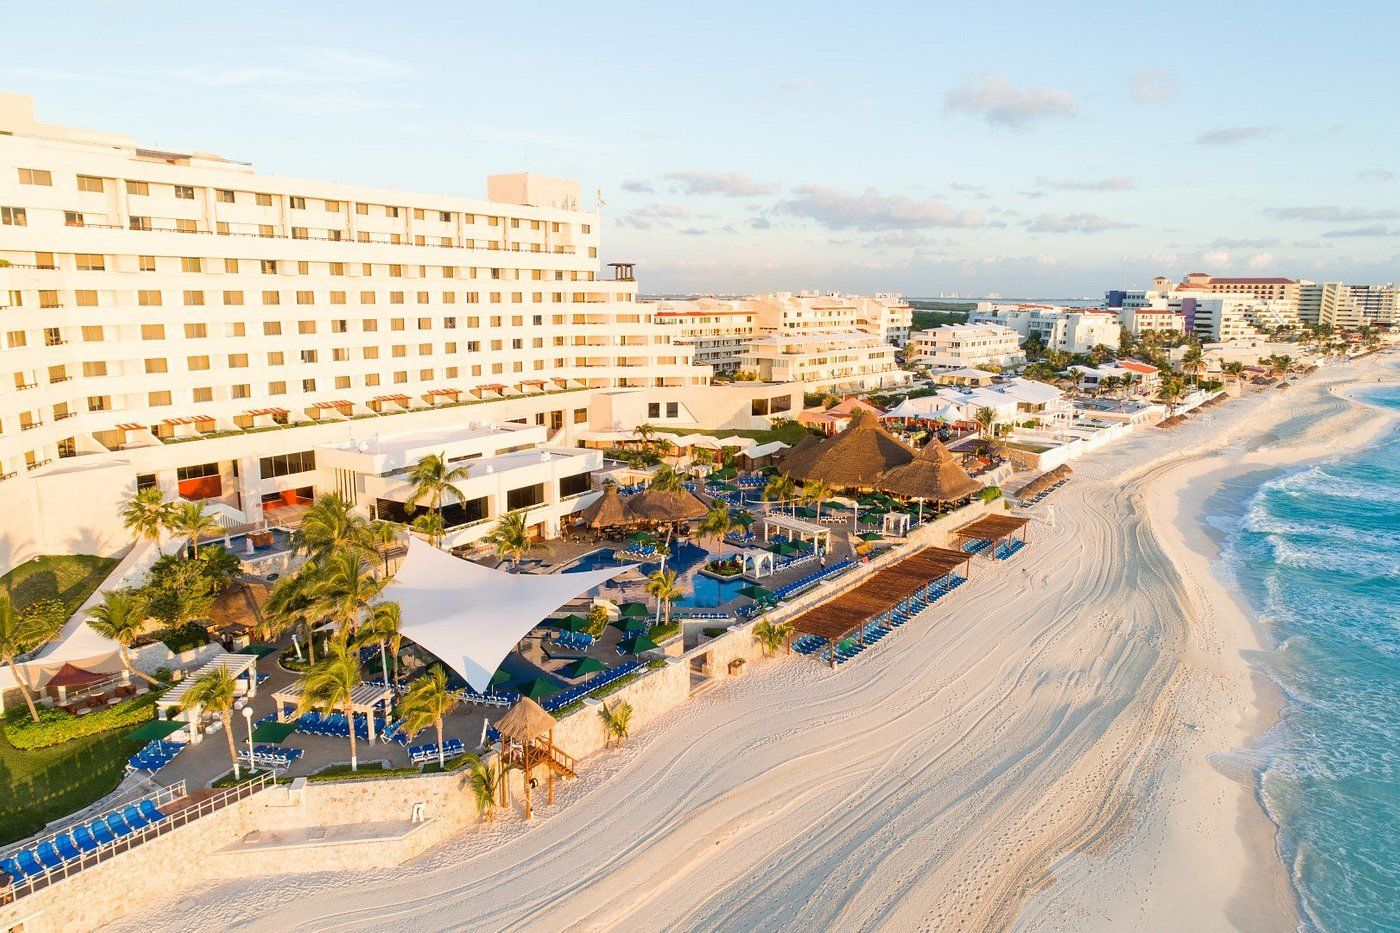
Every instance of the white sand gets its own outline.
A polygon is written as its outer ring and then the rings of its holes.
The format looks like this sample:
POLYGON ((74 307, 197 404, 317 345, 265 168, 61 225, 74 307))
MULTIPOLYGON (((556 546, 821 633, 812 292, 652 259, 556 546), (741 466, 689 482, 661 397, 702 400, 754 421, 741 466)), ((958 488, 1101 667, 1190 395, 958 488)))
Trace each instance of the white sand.
POLYGON ((1257 690, 1241 652, 1259 644, 1243 612, 1205 569, 1211 550, 1195 515, 1222 475, 1317 455, 1317 447, 1260 443, 1259 431, 1306 412, 1328 421, 1316 434, 1335 446, 1344 426, 1374 426, 1376 413, 1336 399, 1321 388, 1355 374, 1352 366, 1197 417, 1176 431, 1145 430, 1075 466, 1079 477, 1036 510, 1055 519, 1031 528, 1031 545, 1005 564, 976 560, 973 580, 861 657, 833 672, 793 655, 692 701, 665 726, 637 735, 624 750, 597 756, 532 825, 506 818, 395 871, 276 878, 227 885, 151 907, 118 928, 153 930, 240 925, 256 929, 842 929, 1124 928, 1193 929, 1292 927, 1291 900, 1243 768, 1206 757, 1240 747, 1269 720, 1271 699, 1257 690), (1223 432, 1236 449, 1211 454, 1223 432))

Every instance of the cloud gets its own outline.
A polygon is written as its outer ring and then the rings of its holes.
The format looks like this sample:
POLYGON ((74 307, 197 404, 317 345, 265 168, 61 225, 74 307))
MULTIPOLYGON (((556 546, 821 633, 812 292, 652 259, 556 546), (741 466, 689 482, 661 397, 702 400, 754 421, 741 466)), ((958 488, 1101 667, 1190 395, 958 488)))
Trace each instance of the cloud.
POLYGON ((1037 184, 1045 187, 1049 187, 1064 191, 1116 191, 1129 190, 1135 187, 1133 177, 1126 175, 1117 175, 1111 177, 1089 181, 1081 181, 1066 179, 1055 181, 1042 175, 1035 180, 1037 184))
POLYGON ((1255 239, 1243 238, 1219 238, 1209 245, 1213 248, 1233 248, 1240 249, 1276 247, 1280 242, 1274 238, 1259 238, 1255 239))
POLYGON ((1376 224, 1365 227, 1350 229, 1333 230, 1322 234, 1323 237, 1332 238, 1373 237, 1391 237, 1400 236, 1400 227, 1391 227, 1381 224, 1376 224))
POLYGON ((1262 269, 1271 267, 1276 263, 1276 258, 1272 253, 1264 252, 1251 257, 1248 261, 1248 266, 1253 269, 1262 269))
POLYGON ((1175 99, 1177 92, 1177 79, 1175 73, 1165 69, 1148 67, 1143 67, 1134 72, 1130 79, 1130 96, 1132 100, 1144 103, 1165 103, 1175 99))
POLYGON ((689 228, 684 228, 678 231, 680 234, 692 236, 704 235, 708 231, 694 227, 687 227, 689 228))
POLYGON ((1028 230, 1032 232, 1053 233, 1096 233, 1108 230, 1128 228, 1134 225, 1114 221, 1094 213, 1061 214, 1057 213, 1042 213, 1028 222, 1028 230))
POLYGON ((759 216, 753 218, 749 221, 749 225, 752 229, 761 230, 766 230, 772 227, 771 221, 765 216, 759 216))
POLYGON ((904 196, 882 196, 873 189, 854 195, 821 186, 804 186, 794 189, 793 198, 779 202, 773 210, 781 213, 810 219, 830 229, 854 229, 870 231, 946 227, 972 228, 983 226, 984 216, 978 211, 960 211, 940 202, 914 199, 904 196))
POLYGON ((1023 130, 1038 120, 1049 118, 1068 118, 1077 115, 1078 105, 1065 91, 1051 88, 1017 89, 1005 76, 989 76, 953 89, 945 96, 945 110, 979 114, 989 123, 1023 130))
POLYGON ((1348 209, 1333 205, 1297 206, 1265 209, 1264 213, 1277 219, 1335 223, 1350 223, 1392 219, 1400 216, 1400 211, 1392 210, 1380 210, 1348 209))
POLYGON ((1223 128, 1204 133, 1197 137, 1196 141, 1201 144, 1210 145, 1232 145, 1247 142, 1267 139, 1273 136, 1279 128, 1275 126, 1237 126, 1223 128))
POLYGON ((649 229, 654 225, 670 227, 673 221, 688 219, 691 215, 688 209, 682 204, 654 202, 638 208, 618 218, 620 223, 638 229, 649 229))
POLYGON ((642 180, 624 180, 621 184, 622 190, 635 193, 654 193, 654 188, 650 183, 642 180))
POLYGON ((985 186, 976 185, 964 183, 955 182, 948 185, 952 190, 962 192, 980 192, 985 191, 985 186))
POLYGON ((1377 168, 1359 172, 1356 177, 1361 181, 1368 181, 1387 182, 1395 179, 1395 173, 1385 169, 1377 168))
POLYGON ((1231 255, 1228 251, 1222 250, 1216 250, 1204 253, 1201 257, 1203 263, 1207 265, 1224 266, 1230 265, 1231 255))
POLYGON ((677 183, 681 191, 690 195, 722 195, 728 197, 752 197, 776 193, 777 185, 755 182, 742 172, 734 172, 722 174, 695 171, 671 172, 663 177, 677 183))

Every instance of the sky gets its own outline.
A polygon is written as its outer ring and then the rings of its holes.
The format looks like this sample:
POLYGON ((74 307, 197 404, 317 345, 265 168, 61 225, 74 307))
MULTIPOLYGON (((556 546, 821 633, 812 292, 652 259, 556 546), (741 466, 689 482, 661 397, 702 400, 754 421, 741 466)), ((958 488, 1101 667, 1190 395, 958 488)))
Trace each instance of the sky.
POLYGON ((482 198, 487 174, 526 170, 581 180, 588 208, 601 191, 604 260, 635 261, 642 291, 726 293, 799 289, 1035 297, 1092 296, 1194 271, 1363 282, 1400 280, 1400 60, 1393 52, 1400 7, 1388 2, 964 3, 808 2, 297 3, 56 0, 6 9, 0 89, 34 95, 42 121, 134 134, 144 144, 215 152, 277 174, 482 198))

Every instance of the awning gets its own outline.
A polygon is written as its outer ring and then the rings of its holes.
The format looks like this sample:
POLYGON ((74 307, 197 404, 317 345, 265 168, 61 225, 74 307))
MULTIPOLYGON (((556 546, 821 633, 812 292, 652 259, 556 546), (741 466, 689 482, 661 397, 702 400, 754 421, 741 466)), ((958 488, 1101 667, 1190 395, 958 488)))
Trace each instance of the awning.
POLYGON ((124 736, 128 740, 149 741, 162 739, 185 727, 186 723, 182 721, 177 721, 158 719, 153 719, 124 736))
POLYGON ((110 679, 114 675, 86 670, 65 662, 45 684, 45 688, 79 688, 110 679))
POLYGON ((410 539, 407 554, 385 595, 401 604, 401 633, 439 658, 468 682, 474 690, 484 693, 502 661, 527 633, 561 606, 587 593, 627 569, 629 564, 597 571, 562 574, 516 574, 489 569, 435 548, 417 538, 410 539))
POLYGON ((259 726, 254 730, 252 738, 256 742, 280 743, 297 730, 297 722, 268 722, 259 726))

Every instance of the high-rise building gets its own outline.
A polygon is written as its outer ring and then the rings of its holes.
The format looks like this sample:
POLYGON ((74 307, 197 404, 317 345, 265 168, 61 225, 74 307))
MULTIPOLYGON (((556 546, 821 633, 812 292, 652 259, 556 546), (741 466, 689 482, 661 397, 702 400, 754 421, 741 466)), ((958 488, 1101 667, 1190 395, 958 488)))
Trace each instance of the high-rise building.
POLYGON ((712 366, 716 371, 731 372, 738 370, 744 353, 755 336, 756 310, 743 300, 724 300, 706 297, 692 300, 664 300, 655 303, 654 318, 657 324, 671 330, 673 345, 690 347, 695 362, 712 366))
POLYGON ((1305 283, 1300 287, 1298 303, 1298 314, 1301 321, 1316 325, 1324 325, 1339 329, 1359 326, 1362 322, 1362 315, 1356 303, 1353 288, 1341 282, 1305 283))
POLYGON ((1393 283, 1382 285, 1350 285, 1353 301, 1363 323, 1373 325, 1383 325, 1390 326, 1400 322, 1400 288, 1393 283))

